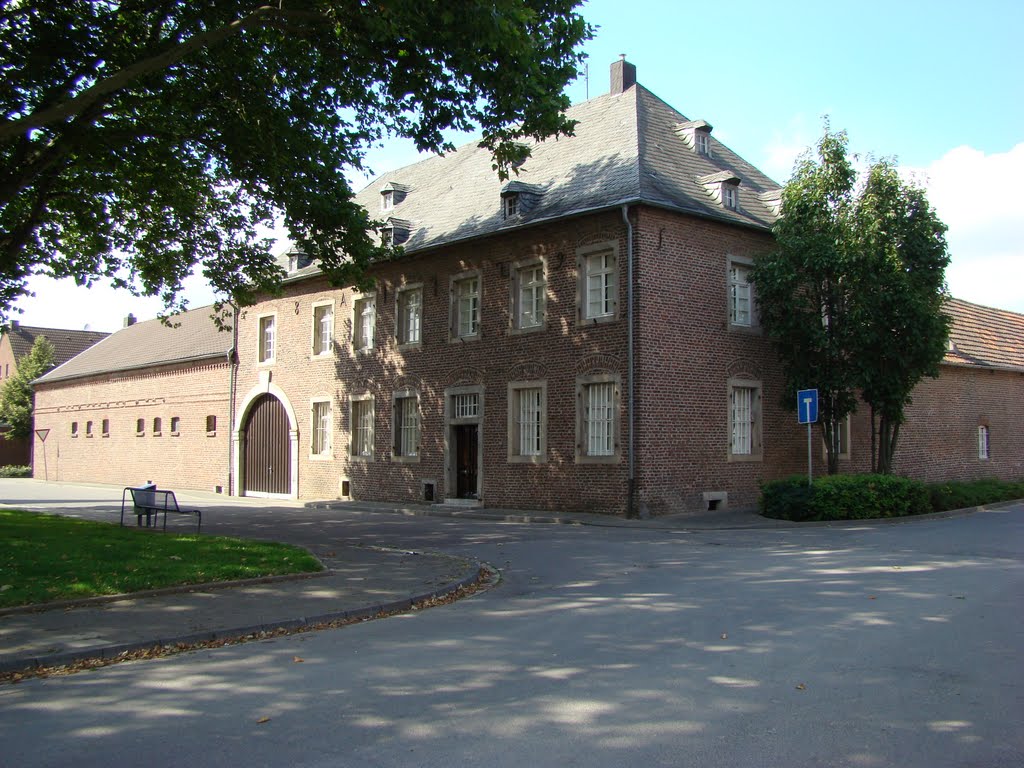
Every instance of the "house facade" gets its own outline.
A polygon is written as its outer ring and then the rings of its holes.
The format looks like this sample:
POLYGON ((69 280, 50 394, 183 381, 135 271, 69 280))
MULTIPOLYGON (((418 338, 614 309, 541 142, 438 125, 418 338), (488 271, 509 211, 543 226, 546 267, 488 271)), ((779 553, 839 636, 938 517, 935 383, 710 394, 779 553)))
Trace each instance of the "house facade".
MULTIPOLYGON (((17 374, 19 361, 29 353, 38 337, 45 336, 54 347, 54 365, 61 365, 107 336, 107 333, 84 330, 58 329, 23 325, 17 320, 12 320, 9 325, 0 332, 0 385, 17 374)), ((7 425, 0 423, 0 465, 31 465, 32 442, 26 439, 8 440, 3 435, 7 430, 7 425)))
MULTIPOLYGON (((63 478, 215 488, 242 495, 308 499, 338 498, 645 514, 754 505, 761 482, 807 470, 807 436, 784 403, 782 371, 759 326, 749 270, 756 256, 771 247, 770 229, 779 211, 780 187, 717 140, 708 121, 687 118, 638 84, 633 66, 623 60, 612 65, 611 92, 571 108, 576 135, 531 145, 531 156, 510 182, 497 179, 488 153, 473 145, 383 175, 358 194, 357 200, 384 225, 382 236, 403 247, 402 256, 371 268, 371 290, 336 289, 300 254, 283 254, 284 292, 239 311, 230 334, 214 334, 204 358, 185 343, 175 353, 110 370, 138 340, 127 338, 118 355, 93 356, 89 365, 43 377, 38 408, 61 434, 63 478), (102 471, 80 436, 86 412, 124 424, 121 444, 111 437, 102 471), (173 439, 153 425, 177 415, 180 427, 173 439), (212 434, 184 419, 215 417, 212 434)), ((1010 342, 1003 350, 981 331, 992 322, 983 309, 953 302, 954 342, 939 379, 919 386, 898 455, 897 471, 925 478, 1022 475, 1024 449, 1014 431, 1024 374, 1024 350, 1010 342), (982 425, 988 429, 989 457, 977 458, 982 425)), ((870 466, 869 416, 862 408, 845 430, 843 469, 862 472, 870 466)), ((196 345, 212 327, 208 309, 188 313, 196 345)), ((815 449, 816 474, 824 470, 824 453, 815 449)), ((1012 338, 1017 315, 1002 313, 1012 338)))

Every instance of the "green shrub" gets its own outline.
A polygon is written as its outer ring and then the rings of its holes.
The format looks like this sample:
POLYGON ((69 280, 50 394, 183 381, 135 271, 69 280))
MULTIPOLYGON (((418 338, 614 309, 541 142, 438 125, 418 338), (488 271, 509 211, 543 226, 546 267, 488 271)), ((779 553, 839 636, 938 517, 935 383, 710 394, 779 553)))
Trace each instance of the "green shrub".
POLYGON ((32 472, 31 467, 22 465, 8 465, 4 466, 0 466, 0 478, 24 478, 31 477, 32 472))
POLYGON ((797 521, 820 520, 850 520, 905 516, 932 512, 928 489, 923 483, 906 478, 887 475, 866 474, 862 475, 833 475, 818 479, 811 488, 807 487, 806 477, 794 477, 767 483, 762 487, 761 506, 762 514, 768 517, 797 521))
POLYGON ((953 481, 928 485, 932 508, 936 512, 978 506, 986 504, 1024 498, 1024 480, 1010 482, 990 478, 972 481, 953 481))

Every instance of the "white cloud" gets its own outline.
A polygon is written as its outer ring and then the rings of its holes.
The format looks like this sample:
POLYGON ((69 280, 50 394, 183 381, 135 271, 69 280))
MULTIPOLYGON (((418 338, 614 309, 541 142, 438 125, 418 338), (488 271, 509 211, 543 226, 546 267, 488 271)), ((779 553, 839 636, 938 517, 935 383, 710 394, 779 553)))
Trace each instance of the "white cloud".
POLYGON ((926 187, 929 199, 940 217, 948 226, 947 238, 952 260, 946 274, 951 294, 964 300, 1024 313, 1024 202, 1018 193, 1018 181, 1024 173, 1024 142, 1003 153, 988 154, 968 146, 956 147, 925 168, 902 168, 904 173, 915 178, 926 187))

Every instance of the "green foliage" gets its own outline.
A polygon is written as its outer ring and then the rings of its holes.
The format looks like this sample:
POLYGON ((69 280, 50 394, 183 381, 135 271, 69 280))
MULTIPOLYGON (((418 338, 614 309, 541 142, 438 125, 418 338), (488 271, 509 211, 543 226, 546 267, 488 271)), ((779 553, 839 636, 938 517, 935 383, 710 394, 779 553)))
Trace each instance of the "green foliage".
POLYGON ((0 421, 7 423, 11 428, 3 434, 6 439, 26 439, 32 435, 33 413, 33 391, 32 382, 53 368, 55 360, 54 347, 45 336, 37 336, 29 353, 18 360, 16 374, 5 381, 0 388, 0 421))
POLYGON ((928 485, 933 511, 942 511, 967 508, 1004 501, 1024 499, 1024 480, 1009 482, 991 478, 973 481, 936 483, 928 485))
POLYGON ((900 423, 912 389, 923 376, 936 376, 946 343, 949 321, 941 311, 945 297, 944 270, 948 260, 944 226, 928 203, 924 191, 901 180, 889 161, 873 162, 859 187, 844 132, 830 132, 828 125, 815 154, 803 154, 782 193, 782 214, 773 231, 777 248, 757 259, 753 272, 762 323, 783 364, 787 389, 782 402, 792 409, 797 389, 811 387, 819 389, 820 420, 828 454, 830 474, 838 470, 838 435, 844 418, 856 408, 858 392, 878 417, 876 433, 873 427, 872 443, 878 446, 876 468, 883 474, 890 470, 900 423))
POLYGON ((370 237, 375 225, 355 202, 343 172, 361 169, 366 149, 390 135, 410 137, 422 151, 446 150, 443 130, 479 128, 501 174, 523 153, 515 140, 571 133, 563 87, 577 75, 580 45, 592 32, 575 10, 579 0, 472 0, 454 5, 395 0, 386 4, 304 0, 265 4, 228 0, 215 3, 146 0, 132 3, 44 0, 32 3, 2 3, 0 24, 0 234, 0 314, 23 292, 26 276, 39 271, 88 283, 100 276, 163 298, 170 309, 178 308, 180 283, 197 263, 215 288, 242 305, 279 286, 282 276, 261 233, 280 213, 295 245, 319 263, 335 285, 360 282, 370 261, 391 255, 370 237))
POLYGON ((0 466, 0 478, 27 478, 32 476, 32 470, 30 466, 22 465, 6 465, 4 466, 0 466))
POLYGON ((220 537, 164 534, 155 531, 14 510, 0 510, 0 607, 121 593, 172 586, 321 570, 321 564, 305 550, 288 545, 220 537))
POLYGON ((807 488, 807 477, 798 477, 766 483, 762 488, 761 505, 762 514, 768 517, 798 521, 850 520, 895 517, 928 513, 932 511, 928 490, 924 484, 918 481, 890 475, 867 474, 863 475, 832 475, 816 480, 811 488, 807 488))

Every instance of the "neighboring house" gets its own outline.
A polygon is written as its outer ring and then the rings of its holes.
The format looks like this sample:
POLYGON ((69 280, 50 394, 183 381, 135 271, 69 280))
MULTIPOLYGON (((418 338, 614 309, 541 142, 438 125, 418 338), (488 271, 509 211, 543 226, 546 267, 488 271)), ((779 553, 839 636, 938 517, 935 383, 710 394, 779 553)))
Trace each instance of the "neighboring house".
MULTIPOLYGON (((72 377, 58 369, 42 380, 38 397, 62 442, 61 477, 124 483, 152 479, 163 485, 223 488, 250 496, 426 501, 507 507, 649 513, 754 505, 762 481, 807 470, 806 434, 784 403, 783 379, 775 354, 760 330, 749 266, 771 243, 770 230, 780 208, 780 187, 713 137, 710 123, 685 117, 635 82, 635 67, 623 60, 612 65, 611 92, 571 108, 575 136, 540 142, 510 182, 496 178, 489 153, 474 144, 383 175, 356 197, 405 255, 371 268, 372 290, 335 289, 300 253, 281 257, 288 274, 282 294, 241 310, 236 322, 237 370, 227 365, 230 334, 220 334, 203 363, 184 363, 185 344, 174 359, 138 360, 132 375, 112 372, 121 355, 99 356, 72 377), (128 432, 105 456, 102 478, 80 436, 87 406, 94 415, 121 413, 128 432), (230 418, 230 436, 219 426, 211 438, 181 422, 180 451, 168 461, 168 437, 149 434, 149 422, 179 413, 230 418), (214 392, 206 411, 196 404, 201 392, 214 392), (139 418, 148 432, 134 436, 139 418)), ((952 303, 955 348, 975 358, 948 357, 939 380, 920 385, 897 458, 899 470, 925 477, 1021 476, 1019 346, 1000 362, 960 301, 952 303), (985 425, 990 458, 963 456, 965 443, 980 440, 985 425), (960 407, 955 415, 929 403, 951 402, 955 389, 960 407)), ((871 452, 863 408, 847 431, 845 469, 866 470, 871 452)), ((1020 316, 973 307, 984 329, 998 313, 1012 338, 1020 316)), ((206 339, 214 325, 196 318, 195 339, 206 339)))
POLYGON ((157 320, 135 323, 131 315, 124 328, 35 381, 36 427, 50 429, 45 443, 35 442, 34 477, 52 480, 89 481, 128 485, 152 480, 165 487, 228 491, 228 460, 229 441, 232 333, 219 331, 211 320, 212 307, 203 307, 173 318, 174 328, 157 320))
MULTIPOLYGON (((21 325, 17 320, 12 320, 9 326, 0 331, 0 384, 16 375, 19 360, 26 356, 39 336, 44 336, 54 345, 55 365, 61 365, 110 334, 100 332, 47 328, 21 325)), ((27 440, 8 440, 0 438, 0 465, 16 464, 27 465, 31 462, 31 442, 27 440)), ((0 424, 0 433, 7 427, 0 424)))

